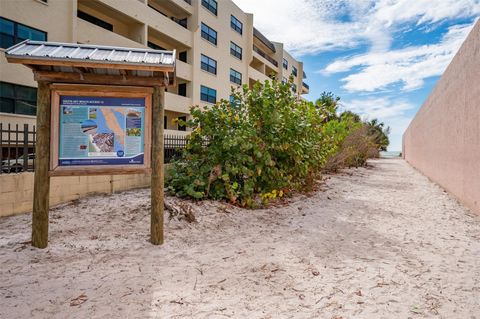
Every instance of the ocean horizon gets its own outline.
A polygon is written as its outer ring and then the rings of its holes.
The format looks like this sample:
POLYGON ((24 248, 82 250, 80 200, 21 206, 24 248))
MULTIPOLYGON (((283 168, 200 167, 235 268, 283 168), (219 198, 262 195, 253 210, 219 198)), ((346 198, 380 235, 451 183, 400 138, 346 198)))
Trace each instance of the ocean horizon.
POLYGON ((397 157, 401 157, 401 152, 399 151, 381 151, 380 153, 380 157, 391 158, 397 157))

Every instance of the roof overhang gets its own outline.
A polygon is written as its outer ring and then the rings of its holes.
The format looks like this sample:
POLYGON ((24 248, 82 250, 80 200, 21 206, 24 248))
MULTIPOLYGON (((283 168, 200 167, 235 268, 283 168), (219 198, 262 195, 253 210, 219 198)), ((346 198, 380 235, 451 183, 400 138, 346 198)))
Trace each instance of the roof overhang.
POLYGON ((254 27, 253 30, 253 35, 259 40, 268 48, 273 52, 271 53, 276 53, 275 45, 262 34, 259 30, 254 27))
POLYGON ((87 45, 68 43, 47 42, 26 40, 5 50, 5 55, 8 62, 22 64, 33 69, 37 80, 54 81, 63 81, 75 83, 89 83, 98 84, 102 82, 121 85, 168 86, 175 84, 175 50, 169 51, 133 48, 87 45))

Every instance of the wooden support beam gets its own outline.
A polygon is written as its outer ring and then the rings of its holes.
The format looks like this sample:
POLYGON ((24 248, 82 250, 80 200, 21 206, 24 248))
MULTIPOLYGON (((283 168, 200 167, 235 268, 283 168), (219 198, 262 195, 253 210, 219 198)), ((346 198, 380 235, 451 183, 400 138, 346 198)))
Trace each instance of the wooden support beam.
POLYGON ((153 94, 152 117, 152 163, 151 186, 151 243, 155 245, 159 245, 163 244, 164 238, 164 231, 163 227, 164 221, 164 141, 163 137, 164 133, 164 114, 165 90, 163 87, 155 86, 153 94))
POLYGON ((49 171, 50 149, 51 101, 51 94, 49 82, 38 81, 37 100, 36 137, 36 144, 35 151, 36 155, 34 179, 33 209, 32 222, 32 244, 34 247, 43 248, 47 247, 48 243, 49 209, 49 198, 50 182, 49 171))
POLYGON ((106 62, 102 61, 82 60, 74 60, 52 59, 40 59, 33 57, 27 57, 23 56, 19 57, 13 56, 6 56, 8 63, 17 63, 27 65, 44 65, 53 66, 76 67, 99 68, 115 69, 136 70, 151 71, 174 72, 175 66, 173 65, 145 64, 141 63, 106 62))
POLYGON ((37 81, 43 81, 63 83, 88 84, 99 84, 104 85, 107 83, 110 85, 149 86, 165 86, 165 81, 164 77, 143 77, 128 75, 105 75, 90 73, 68 72, 35 71, 34 72, 34 79, 37 81))

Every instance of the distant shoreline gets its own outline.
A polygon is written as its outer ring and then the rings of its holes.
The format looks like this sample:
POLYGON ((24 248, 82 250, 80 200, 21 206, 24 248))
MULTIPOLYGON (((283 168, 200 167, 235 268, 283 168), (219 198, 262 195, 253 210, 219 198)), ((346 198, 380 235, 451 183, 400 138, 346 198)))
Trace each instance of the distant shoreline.
POLYGON ((400 158, 401 156, 401 152, 399 151, 384 151, 380 152, 380 157, 383 158, 400 158))

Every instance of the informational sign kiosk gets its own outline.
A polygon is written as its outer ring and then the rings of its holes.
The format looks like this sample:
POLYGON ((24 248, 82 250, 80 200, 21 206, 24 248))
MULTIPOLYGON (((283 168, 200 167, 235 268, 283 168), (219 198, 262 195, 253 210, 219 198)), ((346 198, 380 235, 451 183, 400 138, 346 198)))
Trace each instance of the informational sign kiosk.
POLYGON ((50 176, 86 175, 151 173, 151 242, 157 245, 163 243, 163 225, 164 197, 163 139, 164 97, 165 87, 175 85, 175 51, 166 51, 33 41, 27 40, 6 50, 5 54, 8 62, 22 64, 32 69, 38 83, 36 156, 32 226, 32 245, 44 249, 48 244, 48 220, 50 176))

